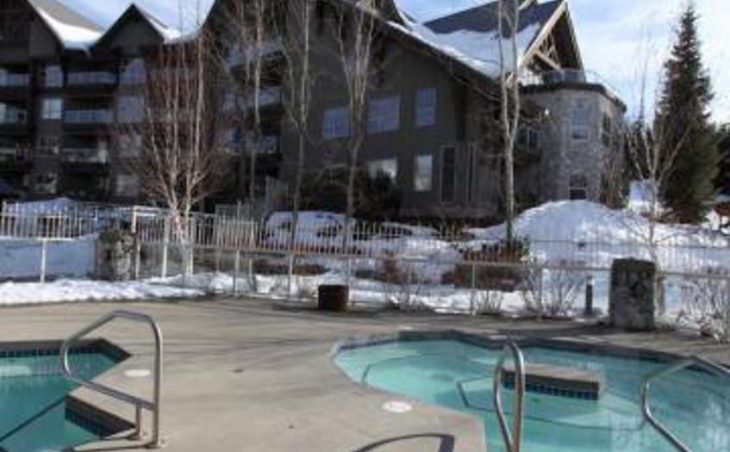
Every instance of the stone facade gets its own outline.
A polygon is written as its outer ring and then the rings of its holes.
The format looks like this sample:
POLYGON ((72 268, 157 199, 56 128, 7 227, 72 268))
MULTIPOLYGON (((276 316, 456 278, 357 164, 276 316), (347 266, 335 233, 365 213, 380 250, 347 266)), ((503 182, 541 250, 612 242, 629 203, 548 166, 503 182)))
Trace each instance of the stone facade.
POLYGON ((614 261, 611 272, 611 280, 609 304, 610 323, 614 327, 631 331, 652 331, 655 326, 654 312, 655 308, 654 297, 654 291, 656 272, 656 266, 651 262, 627 259, 614 261))

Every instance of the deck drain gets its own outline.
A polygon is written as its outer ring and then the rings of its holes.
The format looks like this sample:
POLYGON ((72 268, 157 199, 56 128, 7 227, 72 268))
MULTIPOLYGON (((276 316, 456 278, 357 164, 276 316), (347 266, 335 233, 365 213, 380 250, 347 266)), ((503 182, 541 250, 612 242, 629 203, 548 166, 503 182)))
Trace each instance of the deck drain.
POLYGON ((412 405, 406 402, 394 400, 385 403, 382 407, 385 411, 396 414, 403 414, 412 411, 412 405))
POLYGON ((152 373, 148 370, 146 369, 131 369, 124 372, 125 377, 130 378, 145 378, 149 377, 152 373))

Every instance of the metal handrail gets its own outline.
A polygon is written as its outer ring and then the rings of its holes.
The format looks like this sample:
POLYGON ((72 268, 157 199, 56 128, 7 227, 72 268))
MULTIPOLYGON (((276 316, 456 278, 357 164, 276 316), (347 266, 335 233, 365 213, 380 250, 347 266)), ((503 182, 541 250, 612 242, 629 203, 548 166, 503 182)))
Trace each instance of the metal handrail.
POLYGON ((730 370, 704 358, 696 357, 692 357, 680 361, 650 374, 643 379, 641 389, 641 399, 643 416, 652 426, 678 450, 685 452, 691 452, 691 448, 684 443, 662 423, 654 417, 649 402, 649 394, 651 383, 657 379, 675 373, 692 366, 697 366, 717 376, 730 378, 730 370))
POLYGON ((524 357, 518 345, 511 339, 509 339, 495 367, 493 394, 493 402, 502 435, 508 452, 519 452, 521 448, 523 415, 525 387, 524 357), (515 388, 513 421, 512 430, 509 429, 502 404, 501 394, 501 390, 504 366, 508 354, 511 354, 514 361, 515 388))
POLYGON ((151 448, 162 448, 162 442, 160 431, 161 386, 162 376, 162 334, 158 324, 152 317, 139 313, 127 311, 114 311, 100 318, 92 324, 66 339, 63 343, 60 351, 61 361, 61 371, 66 378, 84 387, 124 402, 134 405, 136 409, 136 428, 133 438, 141 439, 142 408, 150 411, 153 415, 152 438, 146 447, 151 448), (149 401, 104 385, 88 380, 77 377, 72 373, 69 363, 69 352, 73 344, 89 333, 119 318, 148 324, 151 328, 155 339, 155 359, 153 400, 149 401))

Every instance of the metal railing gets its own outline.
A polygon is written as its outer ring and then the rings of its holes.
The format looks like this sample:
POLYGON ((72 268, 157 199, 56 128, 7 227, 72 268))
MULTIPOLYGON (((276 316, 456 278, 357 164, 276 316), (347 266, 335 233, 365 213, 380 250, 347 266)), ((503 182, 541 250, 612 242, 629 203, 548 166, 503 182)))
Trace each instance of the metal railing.
POLYGON ((136 429, 130 439, 141 439, 142 435, 141 425, 142 421, 142 408, 150 411, 153 415, 152 438, 146 447, 153 448, 162 448, 162 440, 160 432, 160 418, 162 371, 162 356, 163 352, 162 333, 156 321, 148 315, 129 311, 114 311, 100 318, 90 325, 71 336, 63 342, 60 353, 62 374, 68 379, 86 388, 127 403, 134 405, 136 410, 135 417, 136 429), (72 373, 69 362, 69 351, 74 344, 89 333, 119 318, 147 324, 151 327, 155 340, 154 389, 152 402, 92 381, 77 377, 72 373))
POLYGON ((696 357, 692 357, 680 361, 650 374, 643 379, 641 389, 641 400, 643 416, 653 427, 679 451, 687 452, 691 452, 692 449, 687 445, 654 416, 649 403, 649 396, 651 383, 658 378, 665 377, 672 374, 693 366, 703 369, 717 376, 722 377, 730 378, 730 370, 704 358, 696 357))
POLYGON ((511 339, 509 339, 495 367, 493 393, 493 403, 506 448, 508 452, 519 452, 521 448, 525 385, 526 386, 525 378, 524 357, 518 345, 511 339), (504 366, 508 354, 511 354, 514 362, 514 408, 512 429, 509 428, 504 412, 501 395, 504 366))

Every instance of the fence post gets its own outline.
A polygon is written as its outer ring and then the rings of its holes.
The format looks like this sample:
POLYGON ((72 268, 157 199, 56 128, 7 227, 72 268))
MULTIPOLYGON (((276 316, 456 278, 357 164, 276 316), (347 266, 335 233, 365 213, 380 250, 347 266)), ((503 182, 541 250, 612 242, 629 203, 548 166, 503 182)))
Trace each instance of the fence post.
POLYGON ((292 289, 294 266, 294 253, 290 250, 288 258, 288 270, 287 293, 287 300, 290 300, 292 295, 292 289))
POLYGON ((140 278, 141 250, 141 244, 135 237, 135 262, 134 273, 135 277, 134 278, 135 280, 139 280, 140 278))
POLYGON ((162 251, 161 274, 161 278, 166 278, 168 270, 168 260, 169 238, 170 231, 169 224, 169 218, 165 217, 163 220, 163 247, 162 251))
POLYGON ((47 259, 47 240, 42 238, 41 243, 41 252, 40 275, 40 283, 46 283, 47 259))
POLYGON ((470 309, 472 315, 476 315, 476 264, 472 262, 471 269, 471 288, 470 309))
POLYGON ((130 229, 132 234, 136 234, 137 230, 137 210, 136 206, 132 206, 131 220, 130 229))
POLYGON ((240 266, 240 251, 236 249, 235 253, 234 262, 233 285, 232 290, 235 297, 238 293, 238 277, 240 266))

